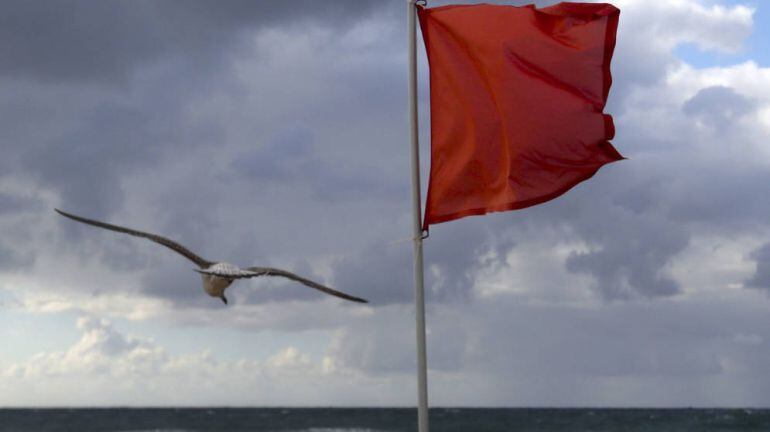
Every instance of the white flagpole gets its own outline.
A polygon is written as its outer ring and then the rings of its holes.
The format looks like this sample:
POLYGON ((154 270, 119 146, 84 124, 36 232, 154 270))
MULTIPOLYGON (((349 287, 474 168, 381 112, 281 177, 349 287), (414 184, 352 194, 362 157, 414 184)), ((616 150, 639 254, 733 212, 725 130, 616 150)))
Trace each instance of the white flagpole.
POLYGON ((414 286, 415 290, 417 360, 418 407, 418 432, 428 432, 428 402, 425 309, 424 292, 423 247, 421 212, 421 201, 419 151, 417 98, 417 70, 416 47, 416 4, 417 0, 407 0, 408 13, 407 18, 408 38, 409 74, 409 115, 411 146, 413 223, 414 286))

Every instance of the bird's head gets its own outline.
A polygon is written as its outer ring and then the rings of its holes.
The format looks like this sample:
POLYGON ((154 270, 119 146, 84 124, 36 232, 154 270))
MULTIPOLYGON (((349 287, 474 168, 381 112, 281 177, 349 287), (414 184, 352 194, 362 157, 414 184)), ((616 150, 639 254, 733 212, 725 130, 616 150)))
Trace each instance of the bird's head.
POLYGON ((221 279, 221 283, 223 286, 220 294, 219 297, 223 302, 226 306, 228 303, 228 301, 224 294, 225 294, 225 290, 234 282, 234 279, 230 278, 218 278, 221 279))

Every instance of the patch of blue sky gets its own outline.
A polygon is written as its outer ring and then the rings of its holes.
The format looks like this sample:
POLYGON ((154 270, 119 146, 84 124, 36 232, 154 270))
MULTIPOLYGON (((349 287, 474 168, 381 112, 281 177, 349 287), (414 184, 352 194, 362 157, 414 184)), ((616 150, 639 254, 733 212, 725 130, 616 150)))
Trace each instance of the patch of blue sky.
POLYGON ((695 68, 725 67, 749 61, 753 61, 762 67, 770 67, 770 17, 770 3, 766 0, 719 0, 711 3, 729 6, 743 5, 754 9, 752 33, 744 42, 740 50, 735 53, 727 53, 714 50, 704 50, 692 43, 682 44, 674 50, 675 55, 695 68))

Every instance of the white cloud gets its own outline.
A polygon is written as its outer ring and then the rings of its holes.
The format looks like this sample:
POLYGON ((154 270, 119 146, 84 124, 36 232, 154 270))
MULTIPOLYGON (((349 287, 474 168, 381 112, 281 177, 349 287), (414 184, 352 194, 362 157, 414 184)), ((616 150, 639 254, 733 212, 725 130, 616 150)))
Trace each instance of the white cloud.
POLYGON ((83 316, 76 321, 81 338, 66 350, 37 353, 24 361, 0 367, 0 406, 63 406, 116 405, 210 406, 215 405, 240 406, 277 406, 296 405, 299 400, 308 405, 321 406, 340 404, 363 406, 402 404, 411 397, 411 374, 401 374, 397 376, 371 375, 359 369, 351 368, 337 356, 337 349, 330 349, 325 355, 313 356, 292 344, 260 359, 242 357, 222 359, 230 355, 205 349, 197 352, 171 353, 151 338, 124 334, 106 320, 83 316))
POLYGON ((323 380, 324 376, 336 373, 328 368, 329 359, 314 359, 296 347, 288 346, 262 360, 245 358, 225 359, 207 349, 192 353, 172 354, 150 338, 123 334, 105 319, 83 316, 76 321, 81 334, 80 339, 66 350, 39 353, 22 362, 18 362, 0 369, 3 385, 7 390, 0 395, 0 406, 43 405, 78 405, 101 404, 108 395, 110 400, 133 405, 156 404, 206 404, 217 403, 235 405, 273 405, 283 403, 307 390, 307 382, 323 380), (285 385, 296 384, 293 390, 282 390, 285 385))
POLYGON ((160 364, 164 363, 167 358, 165 351, 150 340, 128 336, 118 333, 109 322, 89 317, 82 317, 77 320, 77 326, 82 332, 81 339, 66 351, 35 354, 28 362, 8 366, 4 372, 4 376, 39 381, 64 377, 68 379, 103 375, 118 379, 135 377, 146 377, 152 375, 160 364))
POLYGON ((286 348, 267 359, 266 365, 273 369, 278 369, 299 370, 306 369, 311 366, 311 361, 309 357, 299 351, 296 347, 291 346, 286 348))
POLYGON ((620 0, 616 2, 621 11, 621 25, 626 26, 623 35, 645 40, 649 45, 657 46, 660 51, 669 52, 677 45, 683 43, 693 43, 703 50, 717 50, 727 52, 735 52, 741 49, 743 41, 749 36, 752 30, 754 10, 744 5, 726 6, 717 4, 707 5, 695 0, 670 0, 658 2, 652 2, 641 0, 620 0))

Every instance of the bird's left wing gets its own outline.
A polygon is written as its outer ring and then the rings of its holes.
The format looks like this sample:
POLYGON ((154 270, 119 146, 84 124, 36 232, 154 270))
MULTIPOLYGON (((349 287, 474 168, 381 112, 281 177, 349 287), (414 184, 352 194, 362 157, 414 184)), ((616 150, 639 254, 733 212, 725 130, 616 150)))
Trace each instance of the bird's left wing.
POLYGON ((210 267, 213 263, 202 258, 180 244, 164 237, 154 234, 140 231, 99 221, 86 218, 65 212, 56 208, 55 211, 61 215, 73 220, 90 225, 130 235, 147 239, 171 249, 187 258, 202 268, 210 267))
POLYGON ((318 283, 295 274, 281 269, 266 267, 251 267, 244 269, 244 273, 248 272, 251 274, 239 277, 247 278, 261 276, 275 276, 287 278, 301 283, 307 286, 318 290, 337 297, 356 302, 364 303, 368 303, 367 300, 344 293, 325 286, 318 283))

